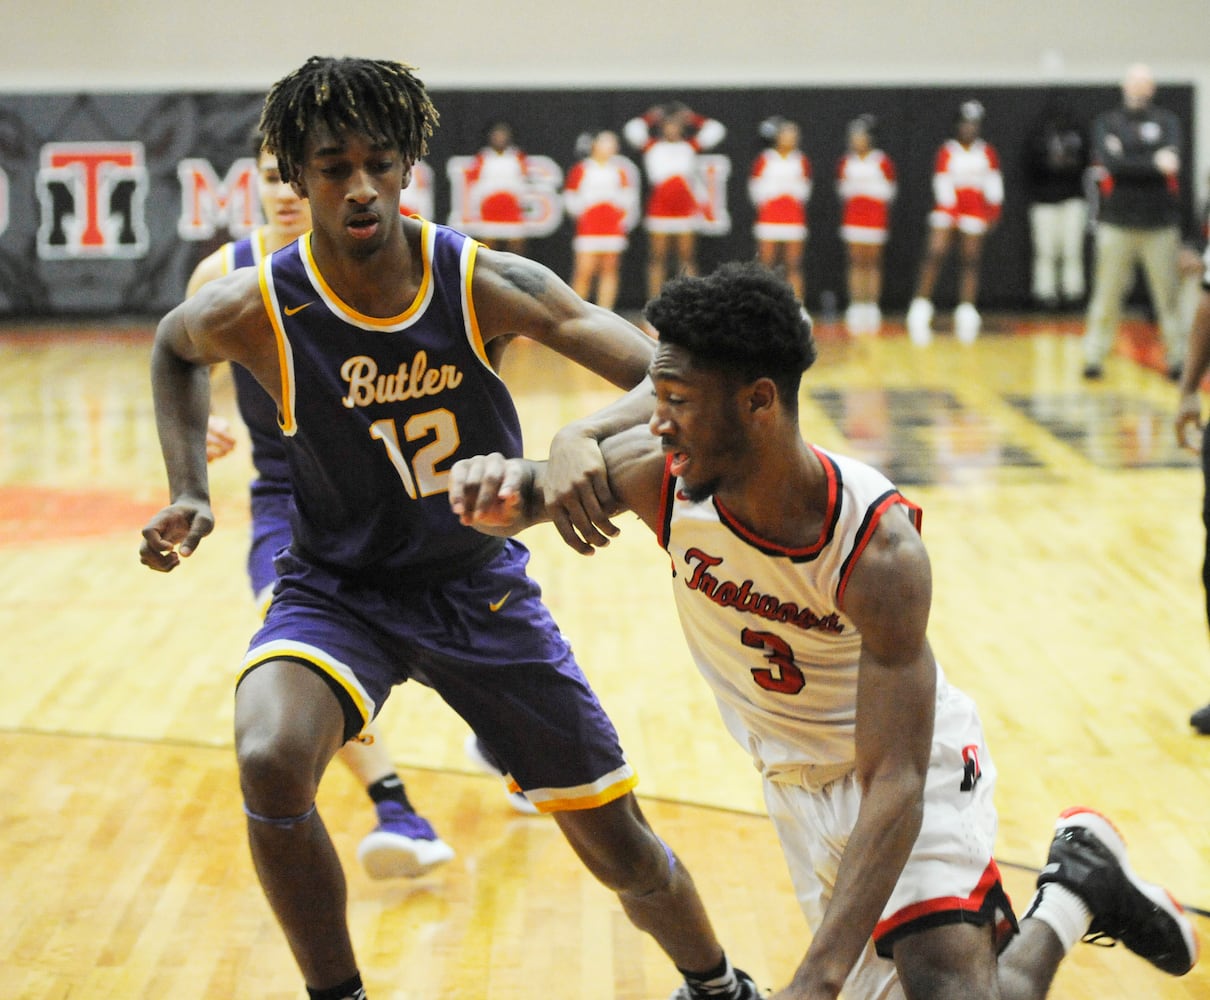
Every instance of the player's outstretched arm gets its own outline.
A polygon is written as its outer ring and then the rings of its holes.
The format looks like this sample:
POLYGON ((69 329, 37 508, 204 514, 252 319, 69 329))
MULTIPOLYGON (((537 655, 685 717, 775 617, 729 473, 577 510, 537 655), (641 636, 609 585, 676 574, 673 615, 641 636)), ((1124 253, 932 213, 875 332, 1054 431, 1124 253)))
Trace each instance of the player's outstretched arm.
POLYGON ((253 271, 214 282, 167 314, 158 325, 151 353, 151 378, 156 423, 168 479, 170 503, 144 527, 140 558, 151 569, 168 572, 194 551, 202 538, 213 529, 207 475, 207 435, 210 405, 210 366, 224 360, 240 360, 261 378, 263 347, 256 342, 268 329, 253 271))
POLYGON ((556 435, 550 446, 549 466, 542 480, 543 495, 560 533, 571 547, 584 551, 576 539, 587 539, 592 547, 605 544, 618 530, 604 511, 612 502, 599 443, 609 436, 650 418, 654 398, 645 376, 654 353, 654 343, 644 332, 615 314, 581 299, 565 282, 543 265, 516 255, 480 249, 477 255, 473 292, 481 332, 487 342, 496 337, 522 335, 538 341, 629 392, 625 397, 596 413, 569 424, 556 435))
MULTIPOLYGON (((449 474, 449 497, 451 508, 462 523, 489 534, 511 536, 538 522, 557 521, 560 509, 544 500, 543 481, 549 470, 548 462, 506 457, 496 453, 457 461, 449 474)), ((613 499, 603 508, 609 516, 630 508, 653 529, 657 530, 664 461, 658 441, 644 424, 609 437, 601 446, 613 499)), ((569 545, 587 556, 606 541, 594 543, 589 536, 573 533, 569 545)))

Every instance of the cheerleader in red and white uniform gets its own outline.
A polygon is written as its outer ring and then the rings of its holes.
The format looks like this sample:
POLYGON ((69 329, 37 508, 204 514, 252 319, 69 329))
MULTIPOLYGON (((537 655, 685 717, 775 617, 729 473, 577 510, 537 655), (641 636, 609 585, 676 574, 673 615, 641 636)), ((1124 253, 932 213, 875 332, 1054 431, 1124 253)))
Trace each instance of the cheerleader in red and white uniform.
POLYGON ((753 230, 760 262, 783 273, 801 302, 804 295, 802 260, 808 232, 806 207, 812 188, 811 162, 799 148, 800 129, 794 122, 775 116, 761 124, 761 134, 771 145, 754 160, 749 176, 748 191, 757 213, 753 230))
POLYGON ((589 300, 595 282, 596 290, 595 303, 612 311, 618 295, 620 257, 628 244, 627 235, 637 221, 639 207, 637 167, 618 153, 619 144, 616 132, 603 130, 581 138, 588 147, 587 154, 571 168, 564 189, 564 200, 568 214, 577 220, 573 243, 574 258, 572 287, 580 297, 589 300))
POLYGON ((494 249, 502 249, 517 253, 525 253, 526 223, 523 207, 523 195, 527 186, 527 166, 525 154, 514 144, 512 128, 507 122, 498 122, 489 127, 487 145, 479 151, 467 173, 470 215, 478 221, 467 226, 469 234, 494 249))
POLYGON ((877 333, 881 326, 880 299, 882 282, 883 250, 888 237, 890 205, 897 192, 896 172, 892 159, 875 146, 875 120, 872 115, 864 114, 848 123, 848 150, 839 162, 837 172, 837 192, 842 205, 841 235, 847 247, 849 304, 845 316, 846 326, 851 334, 877 333))
POLYGON ((960 234, 959 304, 954 313, 955 336, 964 343, 974 342, 982 321, 975 306, 978 291, 980 262, 985 236, 999 220, 1004 193, 997 151, 979 136, 985 110, 977 100, 963 102, 958 112, 955 137, 947 141, 937 153, 933 184, 936 205, 930 216, 931 231, 916 293, 907 315, 908 332, 914 344, 925 345, 931 341, 932 297, 939 271, 951 248, 955 231, 960 234))
POLYGON ((648 290, 651 297, 657 296, 667 275, 670 251, 674 257, 678 273, 696 274, 696 237, 705 213, 705 198, 697 172, 697 154, 718 144, 726 134, 724 126, 717 121, 697 114, 679 102, 655 107, 626 123, 622 132, 629 143, 643 152, 643 163, 649 190, 644 223, 649 235, 648 290))

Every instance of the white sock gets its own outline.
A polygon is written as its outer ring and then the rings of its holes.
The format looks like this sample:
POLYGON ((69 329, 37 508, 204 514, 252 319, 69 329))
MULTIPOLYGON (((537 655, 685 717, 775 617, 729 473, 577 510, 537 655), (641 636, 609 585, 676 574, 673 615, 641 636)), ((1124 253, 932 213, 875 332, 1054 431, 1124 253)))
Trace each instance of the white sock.
POLYGON ((1063 946, 1065 953, 1069 951, 1087 934, 1092 918, 1091 912, 1080 897, 1062 885, 1055 883, 1047 883, 1039 888, 1025 913, 1025 919, 1038 919, 1047 924, 1055 933, 1063 946))

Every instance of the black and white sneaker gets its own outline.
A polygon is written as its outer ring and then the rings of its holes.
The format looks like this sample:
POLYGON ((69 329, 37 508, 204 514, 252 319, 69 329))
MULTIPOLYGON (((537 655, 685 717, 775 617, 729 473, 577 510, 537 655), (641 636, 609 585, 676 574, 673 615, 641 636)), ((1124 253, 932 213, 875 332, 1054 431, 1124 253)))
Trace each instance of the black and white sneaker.
POLYGON ((1092 943, 1119 942, 1158 968, 1174 976, 1184 975, 1196 964, 1198 953, 1197 932, 1180 905, 1163 887, 1141 880, 1129 866, 1124 839, 1105 816, 1085 807, 1074 807, 1060 814, 1046 864, 1037 880, 1038 887, 1056 882, 1079 896, 1092 913, 1091 925, 1083 940, 1092 943))
MULTIPOLYGON (((734 1000, 762 1000, 762 994, 751 977, 745 972, 739 969, 735 969, 736 978, 739 982, 740 991, 734 1000)), ((688 981, 681 984, 670 996, 668 1000, 712 1000, 716 1000, 714 994, 703 994, 695 991, 688 981)), ((719 997, 717 1000, 731 1000, 732 999, 719 997)))

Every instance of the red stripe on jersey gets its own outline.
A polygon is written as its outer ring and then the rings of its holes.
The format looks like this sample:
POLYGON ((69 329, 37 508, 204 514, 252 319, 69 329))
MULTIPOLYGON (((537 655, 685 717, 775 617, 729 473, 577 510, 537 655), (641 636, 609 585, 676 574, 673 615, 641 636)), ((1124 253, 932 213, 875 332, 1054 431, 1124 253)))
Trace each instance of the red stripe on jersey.
POLYGON ((893 506, 902 505, 906 510, 917 532, 921 531, 922 511, 918 505, 912 503, 897 492, 891 492, 869 513, 865 523, 859 531, 851 553, 846 560, 837 590, 837 606, 843 609, 845 592, 852 573, 862 553, 872 538, 880 522, 881 516, 893 506))
POLYGON ((817 555, 826 546, 833 536, 838 515, 840 486, 838 470, 830 459, 817 449, 811 446, 823 466, 827 487, 827 502, 820 534, 814 542, 802 547, 788 547, 768 540, 754 533, 735 518, 716 496, 714 502, 722 521, 737 535, 764 552, 783 555, 794 560, 803 560, 817 555))
POLYGON ((666 458, 661 487, 658 508, 658 522, 659 526, 658 539, 661 546, 667 550, 670 540, 670 526, 674 493, 675 478, 671 475, 671 465, 673 456, 669 454, 666 458))

